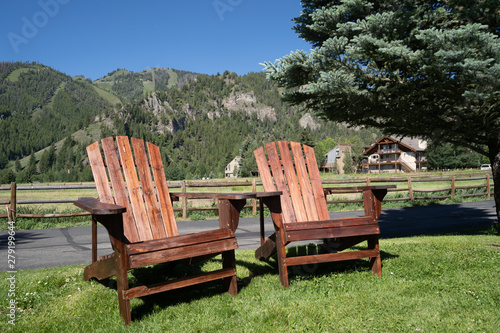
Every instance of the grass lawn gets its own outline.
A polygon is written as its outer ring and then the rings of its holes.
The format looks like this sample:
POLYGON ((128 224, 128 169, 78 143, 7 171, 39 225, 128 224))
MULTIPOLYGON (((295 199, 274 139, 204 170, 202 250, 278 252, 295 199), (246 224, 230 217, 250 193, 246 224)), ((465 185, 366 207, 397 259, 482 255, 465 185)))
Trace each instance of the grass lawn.
MULTIPOLYGON (((6 306, 12 298, 8 294, 10 273, 0 273, 0 331, 39 332, 244 332, 434 332, 498 332, 500 321, 498 310, 500 302, 500 237, 487 229, 468 233, 381 240, 383 278, 371 276, 366 259, 291 269, 290 288, 284 289, 280 284, 275 261, 262 262, 253 258, 253 251, 236 251, 238 276, 241 280, 239 294, 236 298, 221 292, 220 283, 211 283, 160 294, 131 301, 133 323, 129 328, 125 327, 118 313, 117 298, 113 280, 84 282, 82 276, 83 266, 72 266, 15 272, 15 289, 17 305, 14 328, 8 322, 6 306)), ((165 275, 162 265, 147 269, 138 269, 129 274, 133 281, 150 281, 151 277, 165 275)), ((176 274, 183 274, 185 269, 197 271, 220 265, 220 259, 216 258, 201 266, 177 269, 176 274)), ((296 253, 306 248, 292 249, 296 253)))

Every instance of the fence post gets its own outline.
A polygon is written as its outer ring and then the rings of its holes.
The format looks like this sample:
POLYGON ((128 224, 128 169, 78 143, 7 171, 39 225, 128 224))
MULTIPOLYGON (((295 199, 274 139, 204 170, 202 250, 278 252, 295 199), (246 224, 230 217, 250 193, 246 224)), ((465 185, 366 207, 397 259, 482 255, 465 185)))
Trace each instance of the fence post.
POLYGON ((489 174, 488 173, 486 176, 486 181, 487 193, 487 197, 489 201, 491 197, 490 178, 489 174))
MULTIPOLYGON (((187 199, 186 197, 182 197, 181 201, 182 209, 182 217, 183 219, 187 219, 187 199)), ((181 181, 181 192, 186 193, 186 183, 185 181, 181 181)))
POLYGON ((412 186, 411 177, 409 176, 407 177, 408 181, 408 188, 410 199, 413 203, 414 201, 414 199, 412 186))
POLYGON ((454 196, 455 194, 455 176, 452 176, 451 183, 451 196, 454 196))
POLYGON ((370 180, 367 176, 366 181, 366 186, 369 186, 370 184, 370 180))
POLYGON ((13 221, 16 214, 17 208, 16 210, 17 202, 17 186, 16 182, 11 182, 11 188, 10 207, 11 208, 9 211, 9 221, 13 221))
MULTIPOLYGON (((252 215, 256 215, 257 211, 257 201, 254 197, 254 199, 252 199, 252 215)), ((256 192, 256 181, 254 177, 252 180, 252 192, 256 192)))

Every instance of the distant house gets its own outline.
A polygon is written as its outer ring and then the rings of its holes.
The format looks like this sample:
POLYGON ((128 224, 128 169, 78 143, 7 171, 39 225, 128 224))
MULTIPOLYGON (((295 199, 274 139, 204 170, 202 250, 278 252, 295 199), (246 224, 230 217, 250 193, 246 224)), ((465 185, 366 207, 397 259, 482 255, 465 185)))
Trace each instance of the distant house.
POLYGON ((344 161, 346 153, 351 153, 351 144, 339 144, 325 155, 325 162, 321 168, 325 171, 332 171, 333 168, 336 167, 339 173, 344 174, 344 161))
POLYGON ((421 138, 402 138, 399 140, 389 136, 385 136, 366 148, 363 154, 366 158, 363 163, 363 171, 367 173, 389 173, 412 172, 426 170, 426 165, 427 161, 424 154, 427 147, 427 141, 421 138))
POLYGON ((225 178, 236 178, 238 173, 238 170, 241 164, 242 158, 239 156, 237 156, 226 166, 225 171, 225 178))

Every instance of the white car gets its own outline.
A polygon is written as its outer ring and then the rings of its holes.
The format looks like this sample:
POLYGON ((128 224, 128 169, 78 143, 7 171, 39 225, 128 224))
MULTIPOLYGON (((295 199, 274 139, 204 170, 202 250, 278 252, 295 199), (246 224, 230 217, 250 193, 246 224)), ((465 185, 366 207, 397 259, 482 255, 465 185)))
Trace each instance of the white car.
POLYGON ((480 170, 491 170, 491 164, 484 164, 480 166, 480 170))

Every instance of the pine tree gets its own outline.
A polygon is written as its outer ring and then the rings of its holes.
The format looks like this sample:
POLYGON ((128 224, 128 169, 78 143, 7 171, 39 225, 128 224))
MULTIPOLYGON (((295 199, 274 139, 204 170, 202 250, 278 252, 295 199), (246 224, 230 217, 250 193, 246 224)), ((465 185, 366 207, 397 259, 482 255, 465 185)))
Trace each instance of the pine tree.
POLYGON ((49 151, 47 150, 45 150, 42 155, 39 164, 39 169, 41 174, 43 174, 47 172, 50 168, 49 151))
POLYGON ((36 160, 35 156, 34 151, 32 151, 29 158, 28 164, 25 169, 21 176, 22 180, 22 182, 32 182, 33 178, 36 174, 36 160))
POLYGON ((15 164, 15 168, 16 172, 20 172, 22 169, 22 168, 19 158, 16 158, 15 164))
POLYGON ((310 133, 307 128, 304 128, 301 133, 300 143, 301 141, 301 143, 311 147, 314 147, 315 145, 311 137, 310 133))

